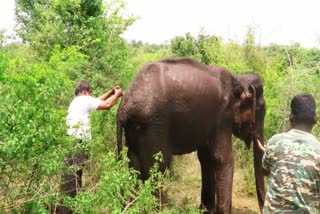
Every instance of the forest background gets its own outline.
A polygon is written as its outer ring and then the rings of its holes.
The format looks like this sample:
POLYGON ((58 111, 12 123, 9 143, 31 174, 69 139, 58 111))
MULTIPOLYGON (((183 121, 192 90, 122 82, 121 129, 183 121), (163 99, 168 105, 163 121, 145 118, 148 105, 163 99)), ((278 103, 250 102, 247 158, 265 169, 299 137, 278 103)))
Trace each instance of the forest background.
MULTIPOLYGON (((320 72, 320 49, 302 48, 298 43, 286 46, 278 45, 260 46, 255 43, 255 29, 249 27, 243 42, 226 41, 214 35, 201 34, 194 36, 188 33, 174 38, 167 44, 160 45, 148 44, 141 41, 126 41, 120 36, 135 21, 135 17, 126 15, 125 1, 121 0, 106 1, 98 0, 16 0, 17 32, 21 42, 7 42, 11 39, 0 34, 0 213, 48 213, 63 200, 67 204, 78 213, 196 213, 200 200, 200 175, 196 155, 175 157, 172 167, 164 176, 157 172, 157 165, 153 168, 151 178, 143 184, 137 178, 137 173, 127 167, 128 159, 118 161, 116 157, 116 141, 115 118, 117 106, 108 111, 92 113, 93 142, 80 146, 90 155, 85 167, 84 186, 75 199, 62 196, 59 191, 60 176, 64 170, 64 161, 67 153, 76 151, 75 142, 66 136, 65 116, 68 106, 74 95, 74 88, 79 80, 88 80, 94 88, 94 95, 98 96, 118 83, 125 90, 144 63, 158 60, 165 57, 188 56, 206 64, 223 66, 235 73, 255 71, 264 79, 264 95, 267 105, 267 112, 265 122, 265 139, 268 140, 273 134, 288 130, 289 126, 288 119, 290 101, 294 94, 301 92, 311 93, 319 104, 320 72), (165 193, 167 203, 161 208, 152 194, 160 188, 165 193)), ((252 150, 247 150, 243 142, 234 139, 233 148, 236 159, 236 174, 240 173, 234 183, 237 197, 251 197, 256 208, 252 150)), ((315 126, 312 134, 319 136, 319 125, 315 126)), ((157 156, 159 162, 161 157, 157 156)))

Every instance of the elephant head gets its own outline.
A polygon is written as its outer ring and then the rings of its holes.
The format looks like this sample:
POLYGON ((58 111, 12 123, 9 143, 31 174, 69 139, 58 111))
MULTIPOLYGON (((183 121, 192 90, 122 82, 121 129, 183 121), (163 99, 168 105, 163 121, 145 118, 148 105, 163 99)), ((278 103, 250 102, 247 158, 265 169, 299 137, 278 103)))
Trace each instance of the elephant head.
POLYGON ((265 102, 263 96, 263 83, 261 79, 257 74, 250 72, 242 74, 236 75, 236 79, 238 80, 239 86, 235 88, 234 94, 238 98, 234 106, 234 113, 233 134, 238 138, 242 140, 246 143, 247 148, 250 148, 252 141, 254 148, 254 164, 256 184, 256 188, 260 209, 262 208, 264 201, 265 196, 264 179, 262 169, 262 160, 263 152, 260 148, 264 141, 264 120, 266 108, 265 107, 265 102))

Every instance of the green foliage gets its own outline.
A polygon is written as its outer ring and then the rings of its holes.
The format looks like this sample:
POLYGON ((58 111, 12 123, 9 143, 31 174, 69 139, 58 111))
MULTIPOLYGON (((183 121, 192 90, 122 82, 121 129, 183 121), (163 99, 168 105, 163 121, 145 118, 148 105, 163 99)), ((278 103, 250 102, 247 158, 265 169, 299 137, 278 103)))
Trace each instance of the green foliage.
MULTIPOLYGON (((5 71, 5 82, 0 82, 0 97, 1 107, 0 114, 2 119, 0 123, 0 177, 0 182, 1 190, 0 194, 3 198, 3 205, 9 209, 13 209, 19 207, 20 203, 32 198, 36 198, 49 197, 52 193, 53 183, 56 178, 56 173, 60 172, 66 150, 62 145, 68 145, 69 143, 65 136, 65 111, 66 95, 71 83, 62 72, 57 72, 45 63, 30 63, 22 58, 17 58, 13 59, 8 59, 8 63, 5 71)), ((34 209, 35 204, 24 204, 25 210, 34 209)))
POLYGON ((89 71, 85 70, 87 69, 85 68, 89 66, 88 56, 81 53, 80 52, 79 47, 75 46, 70 46, 69 48, 63 49, 58 45, 56 45, 51 53, 51 56, 48 62, 49 65, 56 70, 62 72, 71 80, 80 80, 85 79, 89 75, 89 71))
POLYGON ((266 70, 266 64, 264 55, 261 48, 255 45, 255 41, 253 29, 249 28, 247 33, 246 36, 243 46, 242 54, 243 60, 249 69, 258 73, 261 74, 266 70))
MULTIPOLYGON (((75 87, 77 82, 81 80, 87 80, 92 86, 94 90, 94 94, 98 96, 105 92, 116 84, 122 85, 127 83, 127 79, 126 75, 130 70, 130 63, 128 62, 129 52, 127 44, 120 36, 125 30, 135 19, 130 16, 124 16, 125 4, 123 0, 117 0, 105 2, 98 0, 91 1, 87 0, 52 0, 48 1, 36 0, 31 1, 21 0, 17 0, 17 17, 20 27, 18 32, 24 42, 28 43, 32 52, 37 56, 34 59, 45 62, 54 69, 63 72, 75 87)), ((95 125, 93 131, 106 147, 110 147, 111 141, 115 138, 113 133, 115 124, 114 122, 115 112, 113 109, 111 112, 95 114, 92 121, 95 125)), ((68 95, 70 103, 72 97, 72 93, 74 89, 70 89, 68 95)))
POLYGON ((0 83, 3 82, 4 82, 5 76, 5 70, 7 70, 7 69, 9 65, 8 66, 8 61, 9 61, 7 57, 4 53, 0 52, 0 83))
MULTIPOLYGON (((158 201, 154 194, 162 188, 162 175, 158 170, 158 164, 151 170, 151 178, 143 183, 138 179, 138 173, 128 168, 128 158, 120 161, 116 158, 114 150, 110 148, 115 137, 114 120, 116 108, 112 109, 110 113, 104 112, 93 114, 94 140, 88 144, 80 144, 66 136, 66 128, 65 121, 66 111, 72 97, 75 83, 72 78, 82 78, 80 70, 88 64, 87 56, 81 53, 78 47, 73 46, 66 49, 56 46, 47 62, 28 61, 25 57, 12 57, 12 47, 1 51, 1 73, 4 78, 0 81, 0 96, 1 106, 0 115, 2 119, 0 123, 0 195, 1 199, 0 208, 0 213, 50 213, 54 207, 63 202, 68 205, 75 211, 81 213, 122 213, 125 207, 126 213, 159 212, 158 201), (67 154, 74 153, 78 148, 87 151, 90 157, 85 167, 85 183, 80 193, 74 199, 62 196, 60 192, 60 175, 65 172, 64 161, 67 154), (107 128, 99 132, 100 126, 107 128)), ((155 156, 157 163, 163 161, 160 154, 155 156)))
POLYGON ((113 1, 103 5, 101 0, 93 1, 82 0, 76 1, 29 1, 19 0, 17 3, 18 19, 20 26, 19 34, 27 44, 10 44, 0 49, 0 99, 1 103, 0 142, 0 213, 47 213, 52 212, 54 207, 63 202, 79 213, 120 213, 126 204, 126 213, 135 213, 144 211, 156 212, 159 204, 153 194, 161 184, 162 175, 157 170, 158 165, 153 169, 151 178, 144 183, 137 179, 138 173, 128 169, 128 160, 118 161, 115 157, 113 149, 115 140, 115 108, 107 112, 101 112, 93 114, 92 123, 94 140, 88 144, 80 144, 66 136, 66 128, 65 121, 66 111, 73 96, 75 84, 81 79, 85 79, 92 83, 95 94, 99 95, 114 85, 119 78, 125 78, 117 83, 125 83, 130 66, 128 59, 128 48, 126 43, 119 35, 134 21, 132 17, 124 18, 120 15, 125 6, 122 0, 113 1), (78 148, 87 152, 90 156, 85 169, 85 176, 86 182, 80 194, 74 199, 66 197, 60 194, 60 175, 65 172, 64 163, 67 154, 74 153, 78 148))
POLYGON ((199 35, 198 38, 197 45, 199 48, 199 52, 201 55, 201 62, 203 62, 205 64, 217 64, 221 62, 221 50, 222 42, 221 38, 220 38, 213 36, 203 35, 199 35))
POLYGON ((197 44, 197 40, 189 33, 186 33, 185 37, 179 36, 175 38, 171 41, 171 46, 170 44, 171 52, 172 52, 174 56, 180 56, 178 57, 188 56, 196 60, 200 61, 201 57, 201 55, 198 50, 197 44))
MULTIPOLYGON (((157 164, 152 170, 150 179, 143 183, 138 178, 138 174, 137 172, 127 168, 128 164, 128 159, 126 158, 120 161, 116 158, 115 153, 108 151, 105 155, 101 156, 103 159, 96 162, 95 165, 100 165, 100 170, 94 173, 99 173, 99 177, 98 181, 93 183, 91 182, 86 183, 81 192, 77 194, 76 198, 73 199, 68 197, 63 198, 65 204, 72 208, 72 210, 78 213, 135 213, 148 212, 146 213, 154 212, 158 213, 158 201, 154 194, 156 189, 161 186, 162 175, 158 171, 157 164)), ((36 200, 32 204, 33 210, 38 211, 39 212, 43 206, 34 206, 44 201, 36 200)), ((57 199, 55 200, 51 200, 51 203, 60 203, 57 199)), ((88 174, 86 178, 90 181, 92 177, 88 174)))
POLYGON ((172 52, 174 56, 188 56, 205 64, 216 64, 221 61, 220 56, 221 43, 221 39, 215 36, 199 35, 198 38, 194 38, 190 33, 187 33, 184 38, 180 36, 173 39, 170 46, 172 52))
POLYGON ((233 141, 233 149, 236 161, 236 167, 242 169, 244 184, 245 185, 234 184, 240 186, 239 188, 242 195, 253 196, 256 194, 255 180, 254 175, 253 152, 252 144, 250 149, 247 149, 246 145, 241 141, 238 139, 234 138, 233 141))
POLYGON ((162 187, 162 174, 158 172, 159 164, 162 160, 162 155, 160 154, 155 155, 156 162, 155 166, 151 169, 151 177, 146 182, 142 183, 138 178, 138 174, 136 171, 127 168, 129 159, 127 159, 125 153, 128 151, 124 150, 122 154, 124 158, 122 160, 118 160, 114 152, 108 152, 97 164, 101 164, 101 171, 99 174, 100 177, 98 183, 88 183, 85 189, 78 194, 74 200, 67 198, 65 200, 74 211, 78 213, 144 213, 142 212, 150 213, 158 211, 158 202, 154 192, 162 187))
MULTIPOLYGON (((73 82, 69 79, 70 75, 76 74, 81 66, 87 62, 85 57, 74 47, 62 50, 58 46, 47 63, 31 63, 22 58, 9 59, 4 56, 5 60, 1 60, 1 70, 5 75, 5 81, 1 81, 0 94, 1 107, 0 114, 2 119, 0 123, 0 195, 1 199, 0 212, 35 213, 48 213, 52 205, 60 203, 59 184, 59 175, 63 172, 64 161, 67 154, 74 151, 78 148, 76 142, 66 137, 65 117, 67 106, 73 93, 73 82)), ((158 171, 158 165, 153 169, 151 178, 143 184, 137 179, 138 173, 127 168, 128 160, 118 161, 113 151, 102 149, 100 141, 94 140, 87 148, 95 161, 95 168, 90 170, 90 164, 86 167, 94 174, 86 176, 96 182, 86 184, 83 191, 74 199, 67 198, 63 200, 79 213, 120 213, 123 208, 123 204, 127 204, 127 213, 148 212, 157 209, 157 200, 153 195, 157 186, 161 184, 161 175, 158 171)), ((157 160, 161 161, 159 154, 157 160)))
MULTIPOLYGON (((126 42, 120 36, 134 20, 132 16, 124 17, 122 12, 125 8, 125 3, 121 0, 110 1, 104 4, 102 0, 96 0, 92 1, 86 0, 52 0, 48 1, 36 0, 31 1, 23 0, 17 0, 17 19, 19 23, 19 28, 18 33, 25 43, 26 41, 37 54, 40 59, 48 60, 57 47, 64 49, 74 46, 77 47, 80 52, 85 55, 89 63, 81 67, 82 71, 77 72, 84 79, 89 79, 95 88, 104 88, 114 82, 119 81, 120 73, 128 70, 128 50, 126 42)), ((73 74, 70 78, 79 78, 80 76, 73 74)))
POLYGON ((243 46, 236 43, 230 42, 227 44, 223 44, 221 38, 215 36, 203 35, 199 34, 197 38, 193 37, 189 32, 183 37, 179 36, 175 38, 171 41, 170 48, 173 55, 178 57, 187 56, 199 61, 205 64, 212 65, 218 65, 223 66, 231 70, 239 73, 247 71, 254 71, 260 74, 264 74, 266 67, 266 59, 261 48, 257 47, 254 42, 254 36, 253 32, 249 29, 243 46))
MULTIPOLYGON (((19 34, 23 40, 29 43, 32 48, 42 60, 46 60, 53 69, 60 71, 67 75, 67 79, 72 81, 74 88, 78 81, 83 79, 87 80, 92 84, 95 94, 99 95, 116 84, 123 84, 118 80, 122 72, 126 73, 128 69, 128 51, 126 43, 119 35, 135 20, 130 16, 126 18, 120 15, 125 7, 124 2, 120 0, 110 1, 104 5, 101 0, 91 1, 84 0, 70 1, 65 1, 55 0, 43 2, 38 0, 32 1, 19 0, 17 5, 18 19, 20 26, 19 34)), ((114 135, 110 132, 114 129, 110 129, 106 132, 105 127, 114 127, 114 110, 111 115, 104 113, 94 115, 92 123, 96 124, 93 132, 98 133, 97 137, 102 140, 105 144, 110 144, 110 140, 114 140, 114 135), (106 139, 102 133, 111 137, 106 139)), ((73 89, 68 88, 68 103, 72 99, 73 89)))

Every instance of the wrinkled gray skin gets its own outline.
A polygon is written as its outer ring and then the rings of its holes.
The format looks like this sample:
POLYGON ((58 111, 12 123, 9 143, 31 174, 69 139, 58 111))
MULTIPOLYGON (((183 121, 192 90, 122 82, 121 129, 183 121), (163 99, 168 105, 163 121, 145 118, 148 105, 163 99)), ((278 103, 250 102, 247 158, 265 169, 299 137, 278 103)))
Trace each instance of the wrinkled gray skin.
MULTIPOLYGON (((179 58, 175 59, 167 59, 157 62, 144 65, 123 96, 117 115, 118 151, 122 150, 122 127, 124 130, 130 166, 139 171, 142 180, 149 179, 149 170, 154 164, 153 155, 161 151, 165 160, 159 169, 163 172, 168 167, 172 159, 172 155, 180 155, 192 152, 197 150, 198 156, 201 166, 202 181, 201 200, 201 207, 207 209, 207 213, 231 213, 232 203, 232 185, 234 170, 234 160, 232 150, 232 134, 244 141, 248 148, 253 140, 257 138, 263 143, 263 130, 265 110, 265 104, 263 96, 263 85, 259 76, 253 73, 247 73, 239 75, 234 74, 221 67, 204 65, 188 58, 179 58)), ((254 164, 258 201, 261 210, 265 195, 264 183, 261 165, 262 153, 254 142, 254 164)))

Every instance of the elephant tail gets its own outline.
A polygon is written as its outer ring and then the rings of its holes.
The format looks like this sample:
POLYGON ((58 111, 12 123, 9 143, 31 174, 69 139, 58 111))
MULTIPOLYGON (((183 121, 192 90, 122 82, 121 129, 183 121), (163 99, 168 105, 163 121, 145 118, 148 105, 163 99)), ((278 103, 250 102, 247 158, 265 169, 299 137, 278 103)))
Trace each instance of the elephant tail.
POLYGON ((121 158, 121 152, 123 147, 122 144, 122 125, 120 119, 119 113, 118 111, 117 118, 117 122, 116 120, 117 128, 117 155, 119 161, 121 158))

